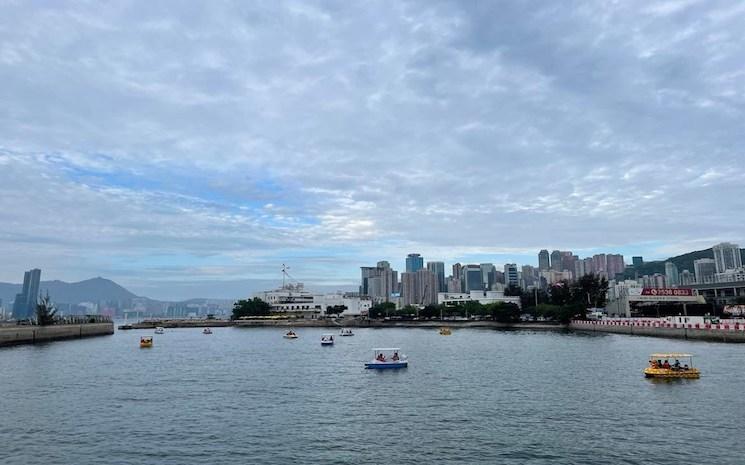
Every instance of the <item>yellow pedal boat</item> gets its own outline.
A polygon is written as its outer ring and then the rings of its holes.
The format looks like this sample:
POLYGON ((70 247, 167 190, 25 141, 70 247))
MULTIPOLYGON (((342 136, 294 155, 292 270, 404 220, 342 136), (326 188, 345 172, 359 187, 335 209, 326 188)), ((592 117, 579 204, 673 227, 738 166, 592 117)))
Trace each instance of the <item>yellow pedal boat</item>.
POLYGON ((142 336, 140 339, 140 348, 151 348, 153 345, 153 337, 151 336, 142 336))
POLYGON ((452 333, 449 327, 442 327, 441 329, 440 327, 439 334, 441 335, 448 336, 446 335, 451 335, 452 333))
POLYGON ((655 353, 650 355, 649 365, 644 371, 645 378, 666 379, 700 379, 700 370, 693 367, 692 354, 676 353, 655 353))

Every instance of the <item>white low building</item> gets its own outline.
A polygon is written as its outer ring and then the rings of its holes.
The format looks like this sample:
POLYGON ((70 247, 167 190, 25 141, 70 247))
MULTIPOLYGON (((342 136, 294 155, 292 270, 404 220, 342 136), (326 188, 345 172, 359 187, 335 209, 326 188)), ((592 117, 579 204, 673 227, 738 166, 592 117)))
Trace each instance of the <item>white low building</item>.
POLYGON ((347 308, 341 315, 349 316, 367 315, 372 305, 370 298, 349 295, 341 293, 331 294, 317 294, 304 289, 302 282, 295 284, 287 284, 278 289, 256 293, 255 296, 272 305, 272 313, 283 313, 296 315, 308 318, 316 318, 325 315, 327 308, 341 305, 347 308))
POLYGON ((484 305, 495 303, 512 303, 521 306, 520 296, 505 296, 502 291, 482 291, 474 290, 467 293, 438 293, 438 305, 454 306, 469 302, 478 302, 484 305))
POLYGON ((353 316, 368 315, 369 311, 372 306, 372 299, 368 297, 362 297, 345 294, 328 294, 316 296, 316 302, 320 304, 324 312, 328 307, 343 306, 347 308, 345 309, 341 316, 353 316))

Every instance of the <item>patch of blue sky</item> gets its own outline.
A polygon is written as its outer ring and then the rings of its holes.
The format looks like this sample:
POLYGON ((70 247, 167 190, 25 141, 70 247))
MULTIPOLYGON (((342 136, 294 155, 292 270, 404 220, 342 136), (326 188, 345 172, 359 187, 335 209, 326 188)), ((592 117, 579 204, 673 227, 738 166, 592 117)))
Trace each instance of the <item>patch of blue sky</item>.
POLYGON ((153 166, 142 169, 105 170, 74 164, 64 157, 49 157, 65 175, 70 180, 103 188, 119 188, 137 191, 168 194, 190 197, 211 207, 236 213, 251 213, 257 216, 267 213, 265 208, 269 203, 274 211, 281 209, 292 213, 280 215, 270 213, 263 218, 268 226, 309 225, 319 224, 319 220, 312 215, 295 213, 304 211, 303 198, 298 192, 294 193, 279 182, 266 175, 244 178, 235 178, 226 180, 227 184, 213 183, 207 175, 185 170, 167 170, 153 166), (236 183, 239 188, 233 189, 229 187, 236 183))

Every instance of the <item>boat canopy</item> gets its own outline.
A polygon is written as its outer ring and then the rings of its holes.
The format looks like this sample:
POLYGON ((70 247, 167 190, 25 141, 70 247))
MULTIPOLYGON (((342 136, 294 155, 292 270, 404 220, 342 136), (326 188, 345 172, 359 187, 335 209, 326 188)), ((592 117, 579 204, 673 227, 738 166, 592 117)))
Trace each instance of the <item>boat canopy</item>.
POLYGON ((659 359, 664 358, 670 359, 668 358, 690 358, 694 356, 692 354, 680 353, 654 353, 650 355, 651 358, 655 358, 659 359))
POLYGON ((374 348, 373 351, 378 352, 396 351, 400 351, 400 348, 374 348))

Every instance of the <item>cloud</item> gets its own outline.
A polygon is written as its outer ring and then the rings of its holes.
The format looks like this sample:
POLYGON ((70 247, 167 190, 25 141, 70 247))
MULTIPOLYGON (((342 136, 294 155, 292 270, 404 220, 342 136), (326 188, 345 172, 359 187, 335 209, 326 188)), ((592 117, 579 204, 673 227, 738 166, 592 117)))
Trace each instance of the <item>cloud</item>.
POLYGON ((735 1, 526 4, 519 2, 480 3, 411 1, 382 5, 342 2, 297 2, 196 4, 123 2, 106 9, 84 2, 42 6, 19 3, 6 5, 0 29, 0 225, 0 279, 16 281, 22 270, 41 265, 54 277, 72 279, 101 274, 141 286, 146 280, 173 281, 270 278, 282 262, 294 262, 305 280, 355 282, 359 266, 387 258, 400 268, 405 252, 427 251, 426 259, 532 260, 528 252, 545 247, 645 251, 654 254, 711 239, 745 240, 735 212, 742 211, 743 139, 744 11, 735 1))

